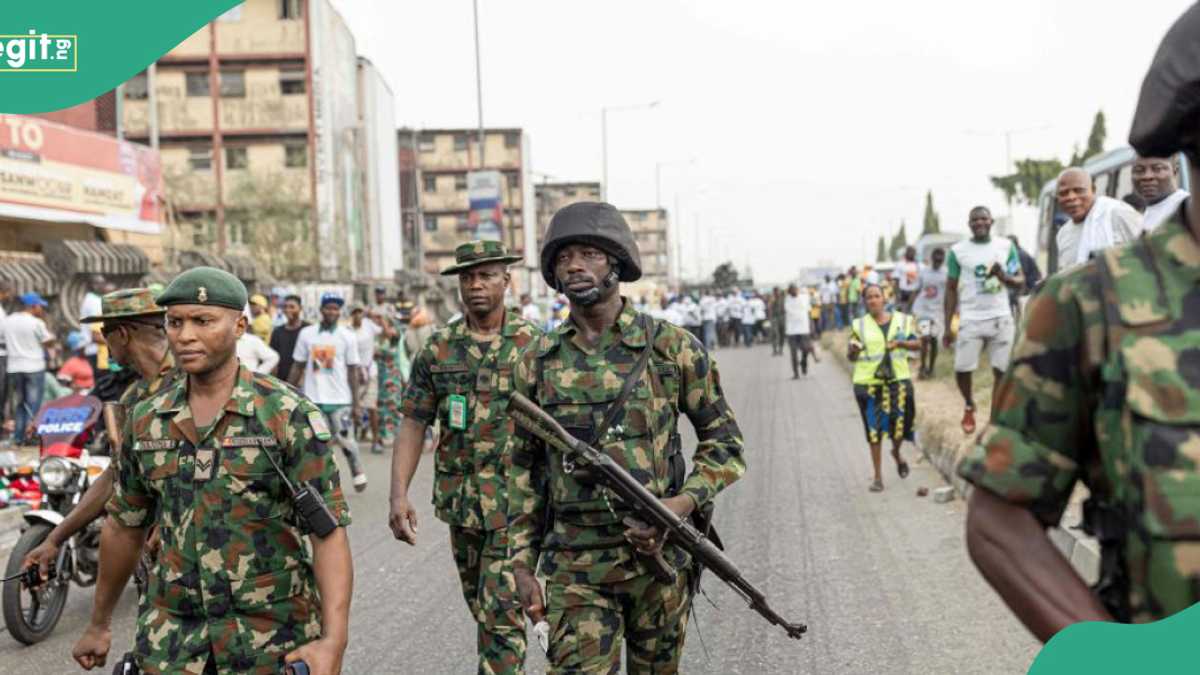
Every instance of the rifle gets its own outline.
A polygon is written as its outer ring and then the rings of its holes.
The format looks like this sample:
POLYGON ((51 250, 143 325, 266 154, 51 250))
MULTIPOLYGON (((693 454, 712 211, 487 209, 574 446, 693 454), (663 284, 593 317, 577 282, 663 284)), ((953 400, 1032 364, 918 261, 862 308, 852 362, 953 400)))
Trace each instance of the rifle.
MULTIPOLYGON (((744 578, 736 566, 706 537, 694 527, 680 518, 608 455, 572 436, 545 411, 520 393, 512 393, 507 410, 517 424, 549 445, 570 456, 573 461, 583 463, 591 469, 595 480, 613 493, 642 520, 665 534, 663 539, 668 539, 690 554, 694 561, 711 570, 771 624, 781 626, 792 639, 800 639, 807 630, 806 624, 787 622, 768 605, 764 594, 744 578)), ((658 555, 657 560, 665 564, 658 555)))

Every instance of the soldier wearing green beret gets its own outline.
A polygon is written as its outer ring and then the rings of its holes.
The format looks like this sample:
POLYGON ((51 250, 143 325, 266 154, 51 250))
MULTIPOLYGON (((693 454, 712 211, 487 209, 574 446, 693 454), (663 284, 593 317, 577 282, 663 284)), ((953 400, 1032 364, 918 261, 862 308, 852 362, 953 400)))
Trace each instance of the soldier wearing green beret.
POLYGON ((137 558, 147 526, 156 525, 161 533, 161 553, 138 617, 133 655, 143 673, 279 673, 286 662, 303 659, 314 674, 338 673, 345 647, 353 571, 345 528, 350 521, 334 458, 326 444, 330 437, 326 421, 316 407, 279 380, 250 372, 236 358, 236 340, 247 329, 245 287, 229 273, 201 266, 179 275, 157 299, 166 310, 166 335, 182 375, 155 395, 136 404, 126 420, 114 494, 106 507, 111 519, 101 538, 100 570, 91 622, 74 648, 74 658, 86 669, 104 665, 111 644, 111 613, 137 558), (338 526, 324 537, 311 536, 306 547, 304 523, 292 507, 291 489, 307 486, 321 496, 338 526))
MULTIPOLYGON (((127 412, 135 403, 156 393, 175 376, 174 361, 168 348, 164 322, 164 309, 156 304, 152 293, 147 288, 134 288, 109 293, 101 297, 101 314, 80 319, 82 323, 101 323, 101 332, 110 350, 109 359, 135 371, 139 377, 127 386, 118 403, 120 412, 127 412)), ((56 559, 62 544, 103 514, 105 505, 112 495, 115 467, 121 456, 116 453, 111 464, 97 478, 66 517, 50 532, 45 541, 26 556, 23 566, 38 565, 46 579, 50 563, 56 559)))
MULTIPOLYGON (((581 202, 560 209, 551 220, 541 253, 541 270, 547 284, 568 295, 570 318, 527 350, 515 373, 517 391, 537 402, 567 430, 615 459, 682 519, 696 512, 707 515, 718 492, 740 478, 745 469, 742 436, 721 388, 716 366, 699 340, 681 328, 638 312, 620 293, 619 282, 641 278, 640 258, 634 236, 621 214, 609 203, 581 202), (700 440, 687 473, 678 430, 678 416, 686 415, 700 440)), ((694 579, 686 552, 666 541, 656 528, 624 524, 629 511, 558 451, 521 436, 513 447, 509 489, 509 544, 522 603, 532 619, 548 622, 550 672, 618 672, 623 642, 628 672, 677 672, 683 644, 694 579), (674 583, 659 579, 645 560, 660 553, 678 572, 674 583), (535 575, 539 565, 547 584, 544 596, 535 575)))
MULTIPOLYGON (((1087 263, 1048 279, 1030 300, 1012 361, 997 389, 990 425, 981 433, 974 451, 960 464, 959 473, 977 487, 969 500, 967 547, 978 568, 1023 623, 1042 641, 1077 621, 1151 622, 1177 613, 1200 601, 1200 558, 1196 554, 1200 533, 1200 310, 1200 204, 1189 198, 1158 229, 1122 246, 1107 249, 1087 263), (1100 541, 1100 581, 1090 589, 1048 538, 1046 528, 1059 524, 1074 489, 1081 482, 1091 493, 1083 509, 1085 529, 1100 541)), ((1200 112, 1200 62, 1195 39, 1200 30, 1200 5, 1193 5, 1166 35, 1145 79, 1129 141, 1142 157, 1171 157, 1182 150, 1194 176, 1200 175, 1200 153, 1195 123, 1200 112)))
POLYGON ((512 388, 513 369, 523 352, 540 334, 537 328, 503 305, 510 278, 506 267, 522 258, 508 253, 499 241, 472 241, 456 248, 456 263, 441 273, 458 277, 464 317, 435 332, 416 355, 401 405, 402 421, 393 456, 390 525, 396 538, 415 545, 417 533, 417 515, 407 491, 420 459, 426 428, 440 418, 442 427, 435 458, 434 503, 437 517, 450 525, 451 546, 466 602, 477 624, 478 673, 522 673, 526 647, 525 624, 519 605, 507 547, 507 483, 514 424, 505 411, 512 388))

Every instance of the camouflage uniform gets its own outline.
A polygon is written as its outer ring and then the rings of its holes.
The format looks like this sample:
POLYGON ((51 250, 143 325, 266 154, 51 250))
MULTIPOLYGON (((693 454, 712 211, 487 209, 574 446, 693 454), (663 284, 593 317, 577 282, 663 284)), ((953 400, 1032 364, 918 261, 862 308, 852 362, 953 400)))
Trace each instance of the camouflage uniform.
MULTIPOLYGON (((623 536, 622 504, 580 477, 557 451, 523 438, 514 448, 509 492, 510 542, 514 563, 535 570, 540 556, 541 571, 547 578, 547 619, 551 628, 550 661, 554 672, 619 672, 621 637, 628 642, 628 672, 677 672, 690 601, 687 553, 668 543, 663 554, 680 572, 674 587, 659 583, 623 536), (548 500, 554 524, 544 522, 548 500)), ((616 421, 597 444, 656 495, 687 494, 701 507, 744 473, 743 444, 734 416, 725 401, 715 364, 694 336, 665 321, 651 320, 654 333, 651 359, 616 421), (693 457, 693 469, 687 478, 676 424, 681 413, 689 416, 700 442, 693 457)), ((594 349, 580 346, 573 322, 567 321, 527 352, 517 371, 517 390, 530 397, 579 438, 589 437, 621 390, 648 338, 640 316, 627 298, 614 326, 594 349)))
POLYGON ((379 382, 377 404, 381 438, 386 441, 392 441, 398 433, 402 417, 400 410, 403 392, 409 366, 402 328, 395 319, 384 317, 384 321, 392 321, 397 331, 397 337, 390 339, 381 334, 377 339, 375 355, 379 376, 379 382))
POLYGON ((508 556, 508 520, 507 483, 514 424, 505 414, 515 367, 522 353, 541 333, 512 310, 506 311, 501 336, 488 347, 474 340, 464 320, 458 320, 433 334, 413 361, 410 383, 405 391, 401 413, 427 426, 440 419, 442 430, 435 456, 435 476, 433 500, 437 517, 450 525, 452 549, 466 602, 478 625, 479 673, 521 673, 526 649, 525 625, 508 556), (455 430, 449 420, 451 395, 465 396, 468 415, 465 431, 455 430))
POLYGON ((307 482, 320 493, 341 527, 351 520, 340 486, 336 463, 326 444, 330 433, 317 407, 281 382, 241 367, 230 399, 211 427, 197 429, 187 401, 187 379, 179 378, 157 394, 136 404, 125 425, 123 456, 108 513, 123 525, 138 529, 157 523, 163 544, 147 593, 149 601, 138 616, 134 650, 144 673, 202 673, 207 667, 222 672, 279 673, 285 653, 320 636, 321 620, 312 562, 283 483, 266 456, 269 451, 294 483, 307 482))
POLYGON ((1200 246, 1177 218, 1136 242, 1112 250, 1083 266, 1050 278, 1027 305, 1024 331, 993 408, 993 421, 958 470, 964 478, 1010 502, 1025 506, 1046 526, 1058 524, 1076 482, 1085 482, 1097 504, 1108 504, 1122 524, 1112 542, 1104 546, 1105 557, 1124 551, 1118 567, 1128 573, 1128 592, 1114 594, 1127 620, 1144 623, 1171 615, 1200 600, 1200 428, 1200 246))

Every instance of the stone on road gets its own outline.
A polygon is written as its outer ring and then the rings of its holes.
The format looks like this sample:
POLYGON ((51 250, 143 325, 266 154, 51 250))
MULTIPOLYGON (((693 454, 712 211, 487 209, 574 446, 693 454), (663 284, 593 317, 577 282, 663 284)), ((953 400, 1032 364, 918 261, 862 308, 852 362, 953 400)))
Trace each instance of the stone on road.
MULTIPOLYGON (((913 471, 903 482, 885 453, 885 492, 869 494, 870 461, 847 375, 830 357, 811 367, 808 377, 793 380, 785 357, 772 357, 766 346, 716 351, 724 386, 746 438, 747 476, 719 497, 716 523, 731 558, 785 620, 806 622, 810 630, 801 641, 789 640, 780 628, 769 625, 709 572, 690 627, 681 670, 691 673, 1021 673, 1027 669, 1040 646, 1013 617, 969 562, 963 541, 964 503, 939 504, 914 496, 918 487, 938 488, 945 483, 910 444, 903 449, 913 471)), ((350 640, 343 671, 348 674, 475 672, 475 631, 463 601, 448 544, 448 529, 434 518, 430 507, 432 455, 425 455, 412 489, 422 520, 416 548, 394 541, 387 527, 389 455, 363 454, 371 484, 363 494, 347 490, 355 521, 348 531, 356 564, 350 640)), ((64 618, 53 636, 42 644, 25 648, 0 631, 0 673, 59 675, 76 671, 69 652, 90 614, 92 589, 72 588, 64 618)), ((132 588, 126 590, 114 618, 114 656, 128 650, 132 637, 135 606, 132 588)), ((545 661, 531 639, 529 672, 544 673, 545 661)), ((694 446, 694 434, 684 420, 685 447, 694 446)))

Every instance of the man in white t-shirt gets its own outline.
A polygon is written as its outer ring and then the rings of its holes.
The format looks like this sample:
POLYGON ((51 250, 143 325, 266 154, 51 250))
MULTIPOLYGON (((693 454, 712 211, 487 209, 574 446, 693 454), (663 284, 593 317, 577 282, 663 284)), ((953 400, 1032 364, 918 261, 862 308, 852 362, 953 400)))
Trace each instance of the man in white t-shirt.
POLYGON ((904 308, 915 318, 921 343, 919 378, 924 379, 931 377, 935 368, 939 345, 944 333, 945 300, 947 280, 947 271, 944 265, 946 257, 945 249, 939 247, 933 250, 931 257, 931 266, 922 268, 919 273, 917 287, 914 292, 911 306, 904 308))
POLYGON ((993 394, 1009 364, 1015 329, 1007 291, 1011 288, 1022 288, 1024 280, 1016 247, 1010 239, 1002 237, 991 238, 992 216, 988 207, 978 206, 971 210, 968 221, 973 238, 961 241, 952 247, 948 260, 945 311, 945 347, 955 344, 955 362, 956 380, 965 405, 962 427, 966 434, 974 434, 975 427, 972 375, 978 365, 980 355, 985 346, 989 352, 989 361, 995 376, 993 394), (955 310, 961 316, 957 336, 952 328, 955 310))
POLYGON ((807 375, 808 357, 811 355, 815 361, 819 362, 811 341, 811 297, 808 292, 801 292, 796 284, 790 284, 783 302, 785 329, 791 360, 793 379, 799 379, 801 373, 807 375))
POLYGON ((1091 176, 1083 168, 1071 167, 1060 173, 1056 185, 1056 196, 1061 209, 1070 219, 1058 229, 1055 239, 1058 256, 1058 272, 1085 263, 1099 251, 1133 241, 1144 229, 1142 215, 1126 202, 1105 196, 1096 196, 1091 176))
POLYGON ((819 288, 819 295, 821 303, 822 321, 822 330, 828 330, 841 329, 840 317, 837 311, 839 287, 830 275, 825 275, 824 282, 819 288))
MULTIPOLYGON (((358 352, 361 367, 359 372, 364 374, 365 380, 358 393, 358 404, 360 409, 366 411, 372 440, 371 453, 382 454, 383 447, 379 439, 379 421, 377 403, 379 388, 378 368, 375 361, 375 347, 378 335, 383 332, 375 311, 356 306, 351 311, 351 327, 356 336, 358 352)), ((354 422, 359 423, 362 418, 356 417, 354 422)), ((359 436, 366 436, 361 432, 359 436)))
POLYGON ((898 283, 899 296, 898 300, 901 306, 908 307, 912 302, 918 285, 920 270, 920 266, 916 259, 917 253, 915 247, 909 246, 905 249, 903 260, 897 264, 893 274, 898 283))
POLYGON ((336 294, 326 293, 320 299, 321 323, 307 326, 301 330, 297 338, 289 381, 303 392, 329 418, 332 434, 331 444, 340 446, 350 466, 355 489, 360 492, 366 488, 367 478, 362 468, 354 428, 359 416, 359 389, 364 380, 358 350, 358 339, 354 332, 338 323, 345 300, 336 294))
POLYGON ((716 345, 716 341, 717 301, 709 289, 705 289, 701 296, 699 305, 702 324, 703 343, 706 349, 711 351, 716 345))
MULTIPOLYGON (((106 282, 105 278, 100 275, 92 275, 88 280, 88 290, 85 294, 80 307, 78 318, 98 316, 102 313, 101 298, 106 282)), ((84 354, 95 374, 98 370, 98 354, 99 348, 98 341, 103 339, 100 333, 100 323, 94 323, 83 327, 81 331, 85 339, 84 354)))
POLYGON ((47 365, 46 352, 52 349, 55 342, 54 336, 48 329, 43 319, 47 303, 37 292, 28 292, 20 296, 21 308, 4 319, 2 330, 7 353, 6 381, 13 410, 14 439, 19 446, 26 440, 25 431, 42 405, 47 365))
POLYGON ((544 328, 545 326, 540 308, 534 303, 530 294, 523 294, 521 297, 521 317, 532 323, 540 329, 544 328))
POLYGON ((1190 196, 1188 192, 1177 187, 1178 163, 1175 158, 1137 157, 1131 169, 1131 174, 1134 190, 1147 204, 1143 215, 1143 226, 1147 231, 1152 230, 1170 218, 1177 212, 1184 201, 1190 196))

